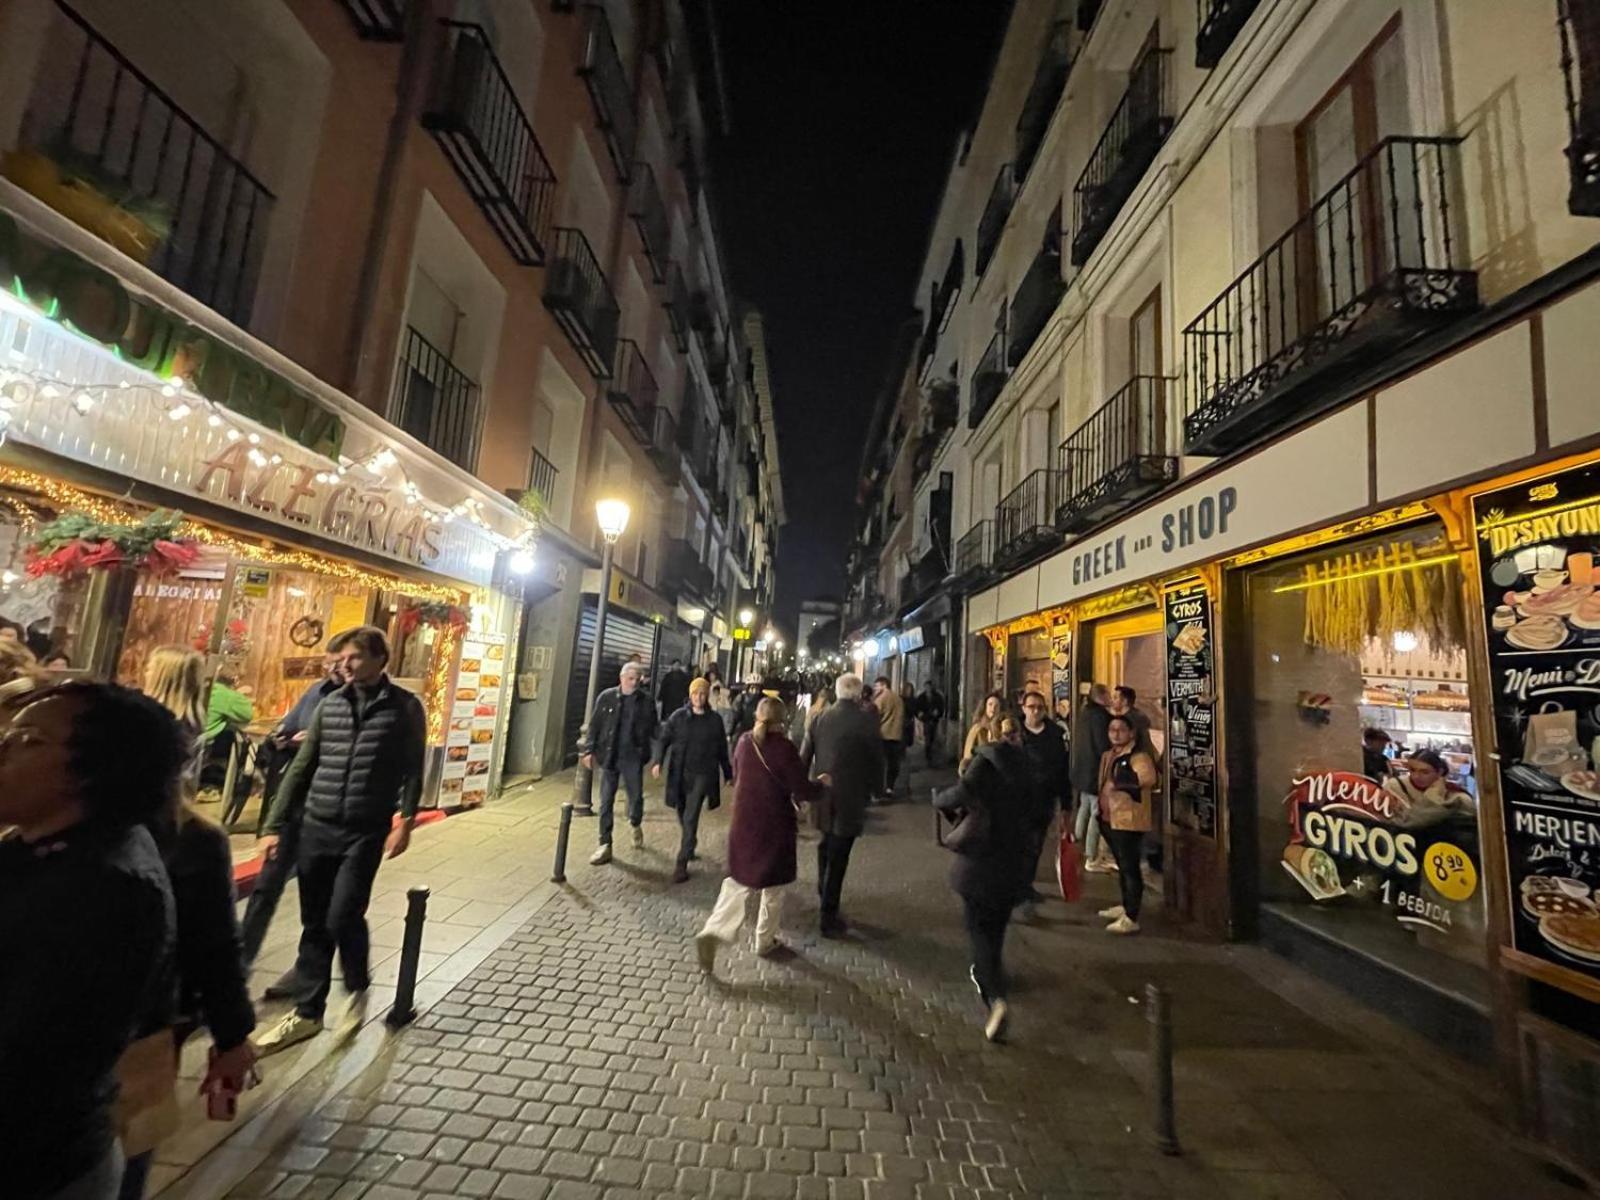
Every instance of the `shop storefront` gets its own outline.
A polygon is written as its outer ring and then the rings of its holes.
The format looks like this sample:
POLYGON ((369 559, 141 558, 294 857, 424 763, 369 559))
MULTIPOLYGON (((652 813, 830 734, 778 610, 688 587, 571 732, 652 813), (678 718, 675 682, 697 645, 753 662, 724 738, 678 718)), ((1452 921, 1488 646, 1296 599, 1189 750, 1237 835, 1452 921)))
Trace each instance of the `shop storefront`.
MULTIPOLYGON (((649 677, 656 665, 661 632, 675 608, 652 589, 618 569, 613 569, 599 663, 598 690, 616 685, 622 664, 635 660, 649 677)), ((587 716, 585 705, 589 668, 595 643, 601 578, 599 570, 585 572, 582 599, 565 700, 565 717, 562 740, 564 763, 569 767, 577 762, 577 739, 587 716)))
POLYGON ((498 784, 518 613, 513 561, 532 548, 535 529, 513 506, 177 292, 134 288, 41 231, 0 213, 0 461, 0 622, 62 669, 137 685, 152 649, 189 646, 207 655, 212 677, 246 697, 254 716, 238 735, 253 746, 320 674, 324 644, 342 629, 370 622, 390 633, 392 676, 421 696, 427 709, 429 746, 426 804, 480 804, 498 784))

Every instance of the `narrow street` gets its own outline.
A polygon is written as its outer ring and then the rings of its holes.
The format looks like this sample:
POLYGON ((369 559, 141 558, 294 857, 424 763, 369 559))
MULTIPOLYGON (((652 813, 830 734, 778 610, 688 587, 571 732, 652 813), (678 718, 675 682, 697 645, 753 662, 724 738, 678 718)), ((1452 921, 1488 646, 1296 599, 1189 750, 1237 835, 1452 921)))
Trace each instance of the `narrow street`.
MULTIPOLYGON (((1109 901, 1111 881, 1091 878, 1089 897, 1071 908, 1052 899, 1038 924, 1014 926, 1007 959, 1015 978, 1016 1017, 1008 1046, 984 1043, 956 908, 924 800, 932 776, 915 775, 918 801, 877 810, 846 885, 852 936, 838 943, 817 938, 807 842, 785 924, 794 955, 768 963, 742 947, 723 954, 713 980, 700 975, 690 939, 717 890, 727 808, 703 824, 704 857, 689 885, 668 883, 676 830, 654 794, 648 802, 645 851, 624 850, 613 867, 587 867, 593 823, 577 822, 568 887, 545 883, 563 776, 420 832, 411 854, 380 872, 375 939, 397 943, 398 898, 411 882, 433 887, 417 1024, 392 1036, 375 1017, 352 1046, 330 1048, 331 1034, 266 1064, 270 1077, 296 1070, 297 1082, 250 1101, 236 1133, 156 1194, 178 1200, 222 1195, 387 1200, 418 1196, 832 1198, 1149 1196, 1329 1199, 1379 1196, 1530 1197, 1577 1195, 1540 1171, 1506 1136, 1486 1108, 1493 1084, 1259 950, 1195 943, 1157 918, 1134 940, 1103 937, 1092 912, 1109 901), (1142 987, 1152 980, 1172 990, 1176 1019, 1179 1157, 1150 1148, 1142 987)), ((294 936, 292 893, 273 933, 280 948, 294 936)))

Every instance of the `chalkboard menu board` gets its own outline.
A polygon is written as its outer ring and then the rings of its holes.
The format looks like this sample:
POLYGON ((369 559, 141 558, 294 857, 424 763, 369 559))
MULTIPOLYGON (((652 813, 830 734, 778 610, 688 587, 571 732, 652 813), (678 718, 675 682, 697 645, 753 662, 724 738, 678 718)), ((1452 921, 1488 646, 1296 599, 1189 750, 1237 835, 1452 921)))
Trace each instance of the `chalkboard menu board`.
POLYGON ((1591 976, 1600 976, 1600 783, 1594 756, 1600 753, 1600 495, 1600 463, 1527 482, 1474 498, 1474 514, 1483 587, 1512 912, 1513 944, 1518 951, 1591 976))
POLYGON ((1167 705, 1167 758, 1171 820, 1211 838, 1217 837, 1217 799, 1215 757, 1212 614, 1209 598, 1203 586, 1198 584, 1171 590, 1165 593, 1167 705))

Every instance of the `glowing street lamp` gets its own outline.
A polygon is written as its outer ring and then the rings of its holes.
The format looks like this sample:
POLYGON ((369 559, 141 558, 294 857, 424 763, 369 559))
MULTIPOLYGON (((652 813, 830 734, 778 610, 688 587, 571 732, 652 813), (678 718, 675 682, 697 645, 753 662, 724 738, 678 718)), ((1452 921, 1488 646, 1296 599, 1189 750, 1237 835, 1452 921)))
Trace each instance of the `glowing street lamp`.
MULTIPOLYGON (((596 503, 596 519, 604 541, 600 587, 597 605, 594 640, 592 645, 580 742, 586 741, 598 687, 601 654, 604 640, 615 545, 625 531, 630 517, 630 506, 621 498, 603 498, 596 503)), ((587 816, 593 815, 592 796, 593 773, 581 756, 574 777, 573 804, 576 814, 587 816)))

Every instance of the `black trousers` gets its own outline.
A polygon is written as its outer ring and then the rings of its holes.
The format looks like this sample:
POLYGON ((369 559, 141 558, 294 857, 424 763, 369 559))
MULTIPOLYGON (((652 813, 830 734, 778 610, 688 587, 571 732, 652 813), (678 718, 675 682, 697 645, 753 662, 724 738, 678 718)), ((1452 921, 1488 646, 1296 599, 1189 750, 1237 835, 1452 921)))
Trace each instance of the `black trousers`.
POLYGON ((885 796, 893 797, 905 755, 905 746, 901 741, 884 739, 883 746, 885 765, 885 780, 883 790, 885 796))
POLYGON ((370 984, 369 957, 369 933, 365 917, 373 882, 383 856, 387 831, 350 831, 307 820, 303 825, 298 867, 302 928, 296 972, 303 990, 296 1010, 304 1017, 321 1019, 329 996, 334 952, 338 950, 346 989, 358 993, 370 984))
POLYGON ((1006 993, 1002 961, 1003 944, 1013 905, 1007 900, 996 903, 990 899, 964 896, 964 921, 970 944, 973 969, 979 988, 986 1003, 1005 998, 1006 993))
POLYGON ((824 833, 820 836, 817 848, 817 873, 821 915, 825 918, 836 916, 839 908, 843 882, 855 838, 828 833, 824 833))
POLYGON ((247 904, 241 924, 244 963, 247 967, 254 963, 269 928, 286 885, 296 873, 301 835, 301 820, 296 817, 285 822, 280 832, 277 850, 273 858, 263 864, 247 904))
POLYGON ((1101 821, 1102 836, 1110 848, 1118 869, 1122 906, 1129 919, 1138 921, 1145 886, 1142 875, 1142 849, 1145 836, 1143 832, 1114 830, 1105 821, 1101 821))

